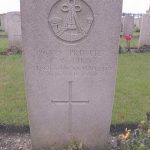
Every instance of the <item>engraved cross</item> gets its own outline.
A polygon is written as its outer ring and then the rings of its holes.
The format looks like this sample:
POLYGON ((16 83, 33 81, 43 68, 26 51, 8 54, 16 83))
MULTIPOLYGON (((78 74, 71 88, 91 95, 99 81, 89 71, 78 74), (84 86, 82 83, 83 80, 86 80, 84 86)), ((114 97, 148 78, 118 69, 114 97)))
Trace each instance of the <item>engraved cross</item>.
POLYGON ((57 104, 68 104, 69 105, 68 114, 68 122, 69 132, 71 135, 72 131, 72 105, 75 104, 89 104, 90 101, 89 100, 85 101, 77 101, 73 100, 72 95, 73 91, 72 93, 73 89, 73 81, 69 81, 68 84, 68 100, 66 101, 57 101, 53 100, 50 102, 57 104))

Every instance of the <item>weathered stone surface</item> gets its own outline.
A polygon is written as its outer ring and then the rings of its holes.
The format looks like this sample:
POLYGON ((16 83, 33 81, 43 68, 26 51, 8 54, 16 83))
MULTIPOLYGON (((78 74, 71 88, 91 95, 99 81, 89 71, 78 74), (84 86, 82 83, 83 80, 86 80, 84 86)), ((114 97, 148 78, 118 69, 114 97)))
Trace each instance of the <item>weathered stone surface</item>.
POLYGON ((6 14, 4 18, 5 18, 5 30, 7 33, 8 34, 9 46, 12 51, 17 51, 22 49, 22 43, 21 28, 21 23, 20 12, 10 12, 6 14))
POLYGON ((0 18, 1 26, 1 30, 5 31, 3 30, 5 30, 4 25, 4 15, 6 14, 0 14, 0 18))
POLYGON ((74 138, 77 140, 81 141, 92 150, 97 147, 101 150, 105 149, 108 138, 109 130, 111 122, 112 107, 115 87, 116 63, 117 61, 119 37, 121 26, 121 15, 122 1, 120 0, 68 0, 49 0, 45 1, 41 0, 36 1, 32 0, 21 0, 22 22, 23 44, 24 53, 26 81, 29 116, 33 149, 40 150, 49 149, 54 143, 63 144, 74 138))
POLYGON ((134 25, 134 17, 132 16, 126 15, 125 17, 124 15, 123 22, 123 34, 132 34, 133 33, 134 25))
POLYGON ((4 24, 3 22, 4 26, 4 30, 7 34, 8 28, 7 15, 7 14, 6 12, 3 16, 4 24))
POLYGON ((150 14, 145 14, 142 19, 141 29, 139 43, 139 47, 141 47, 145 45, 150 45, 150 14))
POLYGON ((121 32, 123 32, 123 23, 124 17, 122 15, 121 20, 121 32))

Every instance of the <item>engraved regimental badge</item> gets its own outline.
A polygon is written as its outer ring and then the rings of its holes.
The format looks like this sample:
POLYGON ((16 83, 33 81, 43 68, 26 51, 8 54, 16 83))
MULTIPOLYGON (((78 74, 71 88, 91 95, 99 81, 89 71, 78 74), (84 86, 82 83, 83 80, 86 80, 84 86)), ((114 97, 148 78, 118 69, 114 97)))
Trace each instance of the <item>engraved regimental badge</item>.
POLYGON ((60 39, 67 42, 75 42, 80 40, 87 36, 90 30, 94 20, 94 16, 92 10, 88 4, 82 0, 60 0, 56 2, 51 9, 50 12, 49 16, 48 21, 50 27, 53 31, 56 36, 60 39))

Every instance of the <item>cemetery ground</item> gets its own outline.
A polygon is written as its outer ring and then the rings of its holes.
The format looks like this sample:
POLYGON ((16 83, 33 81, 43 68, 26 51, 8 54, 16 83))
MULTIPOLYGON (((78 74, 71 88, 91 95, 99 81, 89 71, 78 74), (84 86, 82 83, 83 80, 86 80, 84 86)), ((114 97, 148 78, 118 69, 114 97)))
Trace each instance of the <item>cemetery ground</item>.
POLYGON ((0 53, 1 52, 8 48, 8 42, 7 38, 1 38, 1 36, 2 36, 4 35, 0 35, 0 53))
MULTIPOLYGON (((125 128, 125 126, 129 124, 135 125, 146 118, 145 113, 150 111, 149 104, 150 106, 150 96, 149 94, 150 88, 149 84, 150 80, 150 53, 127 53, 119 55, 117 77, 117 81, 115 99, 114 107, 113 111, 112 124, 115 125, 123 124, 125 128)), ((0 56, 0 127, 14 127, 28 126, 27 111, 25 97, 25 93, 23 71, 23 65, 22 56, 18 54, 12 55, 7 56, 3 55, 0 56)), ((5 38, 5 33, 0 33, 0 52, 8 48, 8 42, 6 36, 5 38)), ((132 42, 133 46, 137 47, 138 39, 139 38, 135 38, 132 42)), ((125 46, 125 42, 124 39, 121 39, 121 45, 125 46)), ((7 142, 12 144, 11 138, 13 139, 13 135, 7 142)), ((29 140, 26 146, 29 148, 30 142, 29 140)), ((30 136, 27 134, 24 139, 28 138, 30 136)), ((7 133, 2 140, 6 139, 7 133)), ((16 134, 16 141, 19 140, 16 134)))
MULTIPOLYGON (((150 89, 149 83, 150 79, 150 56, 149 52, 144 54, 121 54, 119 57, 118 71, 116 91, 115 101, 114 106, 112 124, 122 124, 137 123, 145 118, 145 112, 149 111, 150 97, 149 93, 150 89)), ((23 65, 21 55, 11 55, 9 56, 0 56, 0 78, 1 82, 0 87, 0 124, 13 125, 28 125, 25 97, 24 81, 23 74, 23 65)))

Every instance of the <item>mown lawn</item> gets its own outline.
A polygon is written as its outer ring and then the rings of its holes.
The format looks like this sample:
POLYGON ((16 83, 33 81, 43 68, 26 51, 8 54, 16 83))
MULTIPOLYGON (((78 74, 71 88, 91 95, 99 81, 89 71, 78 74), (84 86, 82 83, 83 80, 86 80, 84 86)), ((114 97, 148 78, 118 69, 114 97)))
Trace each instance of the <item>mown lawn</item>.
POLYGON ((3 31, 0 31, 0 36, 7 36, 7 33, 3 31))
MULTIPOLYGON (((146 53, 144 54, 122 54, 119 56, 118 71, 115 100, 113 112, 113 117, 112 122, 113 124, 128 123, 135 123, 144 120, 146 111, 150 111, 150 53, 146 53)), ((25 97, 24 80, 23 73, 23 66, 22 59, 21 55, 14 55, 12 56, 0 56, 0 124, 17 125, 26 125, 28 124, 26 104, 25 97)), ((8 47, 7 39, 0 39, 0 51, 8 47)))
POLYGON ((0 56, 0 124, 7 124, 20 125, 24 125, 28 124, 27 115, 26 105, 25 98, 24 81, 23 72, 23 68, 21 56, 17 55, 13 55, 15 56, 0 56))
POLYGON ((0 38, 0 52, 5 51, 7 48, 8 50, 8 42, 7 38, 1 38, 1 35, 0 38))
MULTIPOLYGON (((131 39, 130 47, 133 48, 138 48, 138 44, 139 38, 137 37, 133 37, 132 41, 131 39)), ((120 44, 121 48, 128 48, 127 45, 126 40, 122 37, 120 40, 120 44)))
POLYGON ((117 77, 116 93, 114 106, 113 113, 113 124, 120 123, 130 123, 139 122, 140 120, 144 120, 145 116, 145 112, 150 111, 150 53, 147 53, 143 54, 123 54, 119 56, 118 70, 117 77))

